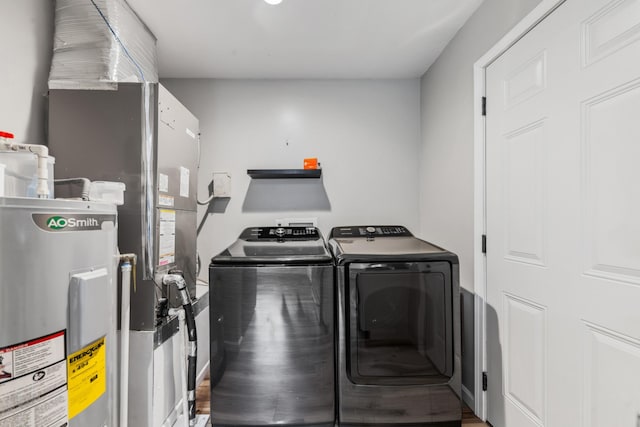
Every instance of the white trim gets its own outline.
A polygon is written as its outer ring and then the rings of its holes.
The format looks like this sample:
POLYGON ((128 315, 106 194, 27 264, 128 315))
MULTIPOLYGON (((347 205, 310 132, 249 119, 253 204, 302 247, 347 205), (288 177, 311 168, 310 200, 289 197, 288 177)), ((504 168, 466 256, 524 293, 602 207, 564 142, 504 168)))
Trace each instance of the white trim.
POLYGON ((163 423, 161 427, 170 427, 174 426, 182 414, 183 413, 182 406, 182 399, 180 399, 177 403, 173 409, 166 418, 163 423))
POLYGON ((463 385, 462 386, 462 399, 465 404, 470 408, 474 408, 475 407, 475 403, 474 394, 468 389, 463 385))
POLYGON ((486 421, 486 405, 484 393, 482 389, 482 373, 486 368, 486 345, 484 337, 485 326, 484 303, 486 296, 486 258, 482 253, 482 236, 485 232, 485 156, 484 149, 485 121, 482 115, 482 98, 485 93, 484 68, 480 68, 477 62, 474 66, 474 208, 474 258, 474 310, 475 314, 474 325, 474 370, 475 374, 474 387, 475 404, 473 408, 477 416, 486 421))
MULTIPOLYGON (((485 328, 485 317, 484 313, 485 301, 484 296, 475 295, 474 301, 475 307, 474 332, 475 351, 474 352, 474 370, 475 374, 474 385, 474 404, 473 409, 475 414, 484 421, 486 421, 486 404, 485 393, 482 389, 482 374, 486 369, 486 344, 484 336, 485 328)), ((486 282, 484 274, 486 267, 484 262, 485 256, 475 257, 482 258, 482 269, 480 272, 482 275, 482 281, 475 284, 481 283, 482 287, 482 293, 485 294, 486 282)))
POLYGON ((474 63, 474 69, 479 68, 483 69, 496 59, 545 18, 566 0, 542 0, 536 8, 535 8, 517 24, 488 51, 474 63))
POLYGON ((209 372, 210 365, 210 361, 208 360, 196 377, 196 387, 197 387, 204 381, 206 377, 209 372))
MULTIPOLYGON (((474 267, 475 317, 474 321, 475 361, 474 366, 475 370, 474 411, 479 418, 486 421, 487 409, 486 392, 482 391, 482 372, 486 371, 486 329, 485 304, 487 291, 486 274, 486 256, 482 256, 482 236, 486 231, 485 186, 485 119, 482 115, 482 98, 486 92, 486 86, 485 75, 487 67, 541 21, 567 0, 542 0, 537 6, 481 57, 475 63, 473 67, 474 77, 474 248, 474 267)), ((470 391, 465 388, 465 394, 470 391)))

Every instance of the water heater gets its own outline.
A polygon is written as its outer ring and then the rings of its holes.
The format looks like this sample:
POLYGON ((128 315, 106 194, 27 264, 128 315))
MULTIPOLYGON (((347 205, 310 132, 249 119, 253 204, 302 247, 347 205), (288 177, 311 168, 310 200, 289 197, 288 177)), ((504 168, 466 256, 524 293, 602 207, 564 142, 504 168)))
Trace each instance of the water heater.
POLYGON ((117 296, 117 221, 115 205, 90 202, 12 197, 0 197, 0 425, 30 427, 44 426, 99 427, 117 425, 117 340, 116 336, 117 296))

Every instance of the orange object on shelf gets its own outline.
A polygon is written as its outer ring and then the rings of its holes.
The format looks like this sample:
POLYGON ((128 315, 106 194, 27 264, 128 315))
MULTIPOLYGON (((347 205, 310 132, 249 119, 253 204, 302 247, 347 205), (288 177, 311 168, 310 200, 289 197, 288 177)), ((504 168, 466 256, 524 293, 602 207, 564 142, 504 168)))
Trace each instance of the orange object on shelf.
POLYGON ((317 158, 305 158, 303 163, 304 167, 302 168, 307 169, 317 169, 318 167, 318 165, 317 158))

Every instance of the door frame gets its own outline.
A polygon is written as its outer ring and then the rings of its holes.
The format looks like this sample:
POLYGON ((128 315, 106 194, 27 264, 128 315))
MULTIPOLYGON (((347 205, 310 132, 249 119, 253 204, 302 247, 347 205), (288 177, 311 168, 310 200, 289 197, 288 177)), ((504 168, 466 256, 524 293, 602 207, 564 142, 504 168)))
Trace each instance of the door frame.
MULTIPOLYGON (((475 315, 474 322, 474 340, 475 344, 474 355, 475 388, 471 404, 476 415, 485 422, 487 417, 487 410, 486 391, 483 391, 483 374, 487 369, 486 315, 487 277, 487 269, 486 254, 482 254, 483 236, 486 232, 486 118, 483 114, 483 98, 486 94, 486 68, 525 35, 554 11, 567 0, 542 0, 538 5, 507 33, 491 48, 475 62, 473 67, 474 105, 474 255, 474 289, 475 293, 474 302, 475 315)), ((464 388, 465 400, 470 400, 469 392, 464 388)))

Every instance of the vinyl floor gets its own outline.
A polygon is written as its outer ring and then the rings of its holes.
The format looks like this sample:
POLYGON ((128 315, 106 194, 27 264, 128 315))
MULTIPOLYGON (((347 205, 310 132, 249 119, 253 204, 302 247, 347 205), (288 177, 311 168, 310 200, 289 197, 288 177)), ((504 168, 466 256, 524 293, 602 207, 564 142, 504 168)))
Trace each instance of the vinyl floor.
MULTIPOLYGON (((208 377, 201 383, 196 392, 196 412, 199 414, 210 414, 210 385, 208 377)), ((465 406, 462 417, 463 421, 462 423, 463 427, 486 427, 487 425, 475 416, 469 408, 465 406)))

